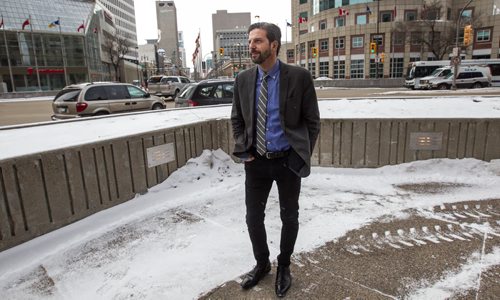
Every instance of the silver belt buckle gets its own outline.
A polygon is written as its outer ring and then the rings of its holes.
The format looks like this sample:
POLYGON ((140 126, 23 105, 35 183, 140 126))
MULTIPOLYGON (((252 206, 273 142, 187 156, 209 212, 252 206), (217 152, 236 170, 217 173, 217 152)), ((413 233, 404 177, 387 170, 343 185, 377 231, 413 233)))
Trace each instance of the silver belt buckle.
POLYGON ((266 152, 265 155, 266 158, 268 159, 272 159, 272 152, 266 152))

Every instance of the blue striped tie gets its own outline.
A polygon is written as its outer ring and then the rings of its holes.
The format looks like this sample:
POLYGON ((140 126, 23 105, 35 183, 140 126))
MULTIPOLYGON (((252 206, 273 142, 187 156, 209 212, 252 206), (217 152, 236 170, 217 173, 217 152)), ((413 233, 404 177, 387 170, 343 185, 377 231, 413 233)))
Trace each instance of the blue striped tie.
POLYGON ((257 137, 256 142, 256 149, 258 154, 263 155, 267 152, 266 143, 266 128, 267 112, 268 90, 268 81, 269 75, 265 74, 263 78, 261 84, 259 96, 258 100, 257 113, 257 120, 256 133, 257 137))

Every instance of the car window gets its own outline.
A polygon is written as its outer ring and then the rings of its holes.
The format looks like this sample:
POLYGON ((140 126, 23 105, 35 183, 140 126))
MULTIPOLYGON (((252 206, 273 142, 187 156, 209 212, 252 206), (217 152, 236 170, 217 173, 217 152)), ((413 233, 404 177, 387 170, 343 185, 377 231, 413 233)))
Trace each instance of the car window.
POLYGON ((188 85, 183 88, 178 97, 184 99, 185 99, 189 98, 192 93, 192 92, 196 87, 196 85, 188 85))
POLYGON ((136 87, 132 86, 127 86, 128 93, 129 93, 131 98, 144 98, 145 94, 146 93, 142 90, 136 87))
POLYGON ((55 98, 55 100, 70 101, 76 101, 79 94, 80 94, 81 90, 82 89, 69 89, 65 90, 62 90, 55 98))
POLYGON ((130 98, 125 85, 113 85, 111 86, 106 86, 105 88, 108 95, 108 99, 113 100, 125 99, 130 98))
POLYGON ((230 83, 228 83, 223 85, 223 89, 225 94, 225 98, 232 98, 234 94, 234 84, 230 83))
POLYGON ((167 77, 166 80, 166 82, 177 83, 178 81, 178 79, 174 77, 167 77))
POLYGON ((97 87, 93 87, 89 88, 85 94, 84 100, 85 99, 86 101, 101 100, 106 100, 108 99, 106 91, 105 91, 104 87, 100 86, 95 86, 97 87))
POLYGON ((201 88, 200 89, 198 94, 202 97, 209 98, 211 96, 212 92, 215 88, 215 86, 211 85, 209 86, 205 86, 201 88))
POLYGON ((181 82, 184 83, 190 83, 189 79, 185 78, 181 78, 181 82))
POLYGON ((471 74, 471 78, 474 78, 483 77, 482 73, 480 72, 472 72, 471 74))
POLYGON ((464 73, 459 73, 457 77, 457 79, 462 79, 471 78, 467 75, 469 75, 469 73, 462 72, 464 73))
POLYGON ((213 95, 214 98, 219 98, 217 99, 223 98, 223 89, 221 84, 220 84, 216 86, 215 91, 213 95))
POLYGON ((148 83, 156 83, 160 82, 162 78, 158 76, 153 77, 149 78, 148 83))

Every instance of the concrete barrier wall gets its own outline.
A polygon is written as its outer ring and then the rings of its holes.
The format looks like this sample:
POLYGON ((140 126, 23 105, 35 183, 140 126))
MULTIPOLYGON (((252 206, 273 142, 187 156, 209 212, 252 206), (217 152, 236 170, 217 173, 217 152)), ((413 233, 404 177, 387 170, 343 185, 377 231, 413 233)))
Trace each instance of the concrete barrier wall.
MULTIPOLYGON (((232 152, 233 145, 230 120, 217 120, 105 141, 0 161, 0 251, 11 247, 133 198, 138 194, 146 193, 149 188, 165 180, 173 172, 184 165, 191 158, 199 156, 204 149, 221 149, 228 153, 232 152), (171 143, 175 151, 173 161, 148 168, 147 148, 171 143)), ((460 158, 471 157, 487 161, 500 158, 500 119, 420 120, 374 119, 366 120, 351 119, 347 120, 322 120, 321 131, 312 159, 314 165, 341 167, 376 167, 433 158, 460 158), (412 150, 412 134, 419 133, 437 133, 440 137, 438 145, 430 143, 434 150, 412 150)))

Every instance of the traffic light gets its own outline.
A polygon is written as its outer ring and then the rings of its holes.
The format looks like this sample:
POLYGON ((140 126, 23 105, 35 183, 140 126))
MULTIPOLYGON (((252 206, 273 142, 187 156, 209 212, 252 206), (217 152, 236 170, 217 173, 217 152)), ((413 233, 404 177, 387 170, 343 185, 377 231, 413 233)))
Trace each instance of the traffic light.
POLYGON ((472 36, 473 35, 472 30, 473 30, 471 25, 466 25, 464 28, 464 41, 463 39, 464 46, 468 46, 471 42, 472 36))
POLYGON ((381 53, 380 56, 380 62, 383 63, 384 63, 385 57, 385 53, 381 53))
POLYGON ((224 48, 220 47, 222 48, 219 48, 219 54, 220 56, 224 56, 224 48))
POLYGON ((377 50, 377 44, 375 42, 371 42, 370 45, 370 52, 371 54, 375 54, 377 50))
POLYGON ((312 47, 312 57, 315 58, 318 56, 318 51, 317 47, 312 47))

